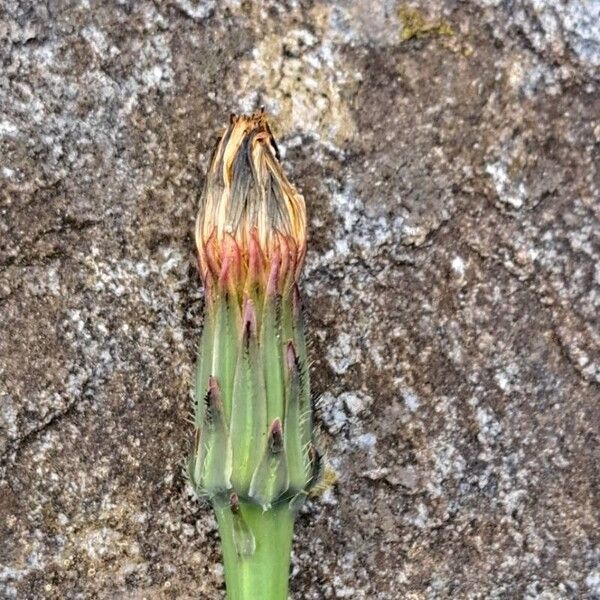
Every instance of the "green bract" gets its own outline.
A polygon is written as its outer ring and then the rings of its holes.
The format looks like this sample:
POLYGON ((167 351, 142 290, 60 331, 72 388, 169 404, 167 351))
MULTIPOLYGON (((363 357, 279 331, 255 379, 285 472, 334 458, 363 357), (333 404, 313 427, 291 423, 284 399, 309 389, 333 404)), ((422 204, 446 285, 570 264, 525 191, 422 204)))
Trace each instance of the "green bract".
POLYGON ((296 508, 320 475, 320 458, 313 446, 311 408, 303 319, 296 287, 283 294, 265 295, 259 311, 252 300, 246 299, 240 308, 237 298, 225 293, 208 300, 198 360, 195 399, 195 418, 196 432, 194 452, 189 461, 189 477, 198 494, 207 496, 217 506, 229 505, 232 494, 242 501, 255 504, 265 510, 279 503, 292 503, 296 508))

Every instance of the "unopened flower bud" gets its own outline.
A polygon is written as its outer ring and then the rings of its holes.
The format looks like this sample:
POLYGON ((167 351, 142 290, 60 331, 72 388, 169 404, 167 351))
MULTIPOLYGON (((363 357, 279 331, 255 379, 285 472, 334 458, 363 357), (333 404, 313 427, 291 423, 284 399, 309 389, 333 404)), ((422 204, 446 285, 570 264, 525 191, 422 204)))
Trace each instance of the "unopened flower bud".
POLYGON ((306 219, 304 199, 289 182, 281 168, 277 148, 263 112, 232 118, 212 157, 196 224, 198 261, 207 296, 196 378, 195 409, 195 446, 187 472, 196 491, 208 497, 215 507, 224 549, 226 578, 231 600, 287 598, 287 569, 294 515, 321 474, 321 457, 313 442, 312 415, 303 316, 298 282, 306 250, 306 219))

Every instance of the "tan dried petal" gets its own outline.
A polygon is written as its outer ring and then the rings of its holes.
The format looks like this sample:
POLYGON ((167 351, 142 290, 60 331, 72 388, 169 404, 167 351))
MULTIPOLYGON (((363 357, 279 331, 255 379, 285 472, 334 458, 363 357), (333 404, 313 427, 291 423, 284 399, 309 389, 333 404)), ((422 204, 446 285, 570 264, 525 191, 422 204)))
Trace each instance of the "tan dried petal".
POLYGON ((304 198, 295 189, 284 174, 279 161, 278 151, 264 112, 260 111, 250 116, 232 116, 229 125, 214 151, 202 196, 196 227, 196 239, 203 273, 208 270, 216 276, 227 257, 231 255, 230 240, 235 240, 241 259, 242 278, 246 277, 249 267, 256 272, 259 268, 256 263, 258 253, 266 263, 266 271, 270 270, 269 262, 277 253, 282 261, 286 277, 291 274, 292 280, 297 278, 303 261, 306 245, 306 215, 304 198))

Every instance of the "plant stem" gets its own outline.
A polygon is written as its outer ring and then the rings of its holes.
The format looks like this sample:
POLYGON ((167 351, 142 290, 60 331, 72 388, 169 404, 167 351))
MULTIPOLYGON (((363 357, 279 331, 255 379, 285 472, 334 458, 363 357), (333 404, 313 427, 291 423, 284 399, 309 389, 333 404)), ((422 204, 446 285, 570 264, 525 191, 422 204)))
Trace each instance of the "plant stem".
POLYGON ((215 507, 223 551, 226 587, 228 600, 287 600, 291 549, 295 514, 286 502, 265 511, 260 507, 240 501, 239 508, 239 515, 234 515, 229 507, 215 507), (254 537, 254 545, 253 552, 240 552, 239 525, 237 530, 235 520, 241 518, 245 525, 247 534, 254 537))

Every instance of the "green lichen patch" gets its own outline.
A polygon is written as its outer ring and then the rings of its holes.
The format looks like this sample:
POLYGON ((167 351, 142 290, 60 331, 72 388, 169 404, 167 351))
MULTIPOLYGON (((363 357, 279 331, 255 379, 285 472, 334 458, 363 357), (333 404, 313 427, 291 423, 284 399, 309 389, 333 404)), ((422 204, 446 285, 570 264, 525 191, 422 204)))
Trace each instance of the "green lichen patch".
POLYGON ((447 36, 449 37, 454 35, 454 31, 450 24, 443 20, 427 20, 423 14, 417 9, 410 7, 404 6, 399 9, 399 15, 402 22, 401 41, 407 41, 413 38, 422 38, 430 36, 447 36))

